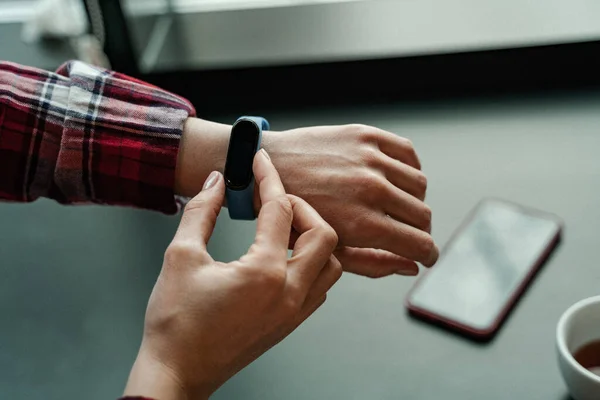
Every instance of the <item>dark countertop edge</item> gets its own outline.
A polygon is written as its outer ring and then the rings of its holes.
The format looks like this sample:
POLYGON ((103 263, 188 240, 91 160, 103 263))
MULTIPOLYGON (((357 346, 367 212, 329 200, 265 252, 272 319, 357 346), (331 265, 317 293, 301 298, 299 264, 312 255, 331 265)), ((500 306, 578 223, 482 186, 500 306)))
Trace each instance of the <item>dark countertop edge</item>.
POLYGON ((337 105, 341 106, 375 104, 393 101, 408 101, 495 95, 499 96, 511 94, 570 89, 584 89, 600 85, 600 40, 583 42, 493 50, 359 61, 228 69, 178 71, 144 74, 140 78, 189 98, 203 115, 228 113, 253 114, 272 109, 280 110, 337 105))

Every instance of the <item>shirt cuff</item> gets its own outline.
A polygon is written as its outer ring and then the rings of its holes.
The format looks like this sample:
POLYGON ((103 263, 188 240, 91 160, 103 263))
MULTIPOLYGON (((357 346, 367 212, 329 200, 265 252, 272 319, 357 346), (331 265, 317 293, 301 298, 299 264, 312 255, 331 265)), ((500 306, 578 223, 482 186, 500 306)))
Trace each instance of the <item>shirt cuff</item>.
POLYGON ((176 162, 185 119, 196 114, 193 106, 186 100, 176 95, 136 79, 77 61, 66 63, 59 71, 71 78, 62 138, 54 175, 54 182, 69 203, 94 203, 133 206, 171 214, 177 212, 180 204, 174 192, 176 162))

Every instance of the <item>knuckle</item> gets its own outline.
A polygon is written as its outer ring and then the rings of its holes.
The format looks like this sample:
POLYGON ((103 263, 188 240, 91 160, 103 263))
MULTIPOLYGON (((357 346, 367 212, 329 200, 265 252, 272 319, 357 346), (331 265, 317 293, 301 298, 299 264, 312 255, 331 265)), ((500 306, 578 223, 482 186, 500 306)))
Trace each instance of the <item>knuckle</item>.
POLYGON ((425 234, 421 237, 419 241, 419 255, 422 260, 427 260, 430 256, 435 246, 435 244, 433 239, 429 234, 425 234))
POLYGON ((207 204, 206 200, 196 197, 190 200, 186 205, 184 209, 184 213, 188 213, 192 211, 205 208, 207 204))
POLYGON ((430 226, 432 219, 432 211, 430 207, 424 204, 423 207, 421 216, 423 228, 426 228, 430 226))
POLYGON ((374 236, 382 234, 382 227, 380 223, 378 223, 378 214, 372 212, 365 208, 360 209, 361 215, 350 219, 345 223, 341 231, 342 237, 352 234, 359 240, 363 241, 368 240, 374 236))
POLYGON ((202 251, 192 244, 184 241, 178 241, 170 244, 166 250, 164 258, 166 263, 169 265, 175 265, 195 259, 202 255, 202 251))
POLYGON ((301 310, 302 302, 298 296, 293 295, 289 295, 283 300, 282 305, 283 311, 285 315, 292 318, 296 316, 301 310))
POLYGON ((319 236, 322 244, 328 248, 333 249, 337 246, 338 242, 338 236, 335 230, 330 226, 326 223, 323 223, 321 227, 319 228, 320 232, 319 236))
POLYGON ((361 217, 357 217, 355 218, 351 218, 346 221, 339 229, 342 236, 343 237, 349 233, 354 234, 352 235, 362 236, 363 231, 361 230, 364 228, 365 224, 361 217))
POLYGON ((293 215, 293 211, 291 203, 289 199, 286 195, 281 195, 273 200, 273 207, 276 207, 278 214, 280 214, 282 218, 285 218, 291 220, 293 215))
POLYGON ((278 265, 267 265, 259 271, 258 277, 261 283, 266 287, 276 289, 280 288, 285 284, 286 280, 286 270, 278 265))
POLYGON ((359 139, 359 140, 367 142, 371 142, 373 137, 373 133, 374 129, 370 126, 363 124, 357 123, 353 123, 344 126, 344 131, 348 133, 354 137, 359 139))
POLYGON ((425 193, 427 189, 428 183, 428 181, 426 175, 422 173, 419 173, 416 178, 416 182, 419 190, 423 193, 425 193))
POLYGON ((370 130, 370 127, 366 125, 358 123, 353 123, 345 126, 346 130, 356 133, 362 133, 366 132, 370 130))
POLYGON ((403 138, 405 151, 410 158, 411 158, 414 163, 414 165, 417 169, 421 170, 421 163, 420 163, 418 155, 412 141, 409 139, 403 138))
POLYGON ((415 152, 415 148, 413 143, 412 140, 411 140, 407 138, 402 138, 404 142, 404 144, 407 150, 414 152, 415 152))
POLYGON ((382 178, 375 173, 370 172, 356 175, 354 183, 357 191, 361 197, 371 203, 380 201, 383 195, 385 195, 386 187, 385 183, 382 178))
POLYGON ((379 150, 371 146, 370 146, 363 150, 361 156, 362 164, 368 167, 373 168, 379 168, 381 164, 381 158, 382 160, 381 154, 379 150))
POLYGON ((270 200, 262 206, 261 212, 265 212, 272 215, 275 225, 277 229, 288 229, 291 225, 293 218, 293 208, 288 196, 283 194, 271 200, 270 200))
POLYGON ((338 281, 341 277, 343 273, 343 269, 341 263, 336 259, 338 258, 334 258, 332 263, 331 264, 332 275, 333 281, 334 283, 338 281))
POLYGON ((316 307, 315 310, 321 307, 326 301, 328 296, 326 292, 320 299, 318 302, 316 307))

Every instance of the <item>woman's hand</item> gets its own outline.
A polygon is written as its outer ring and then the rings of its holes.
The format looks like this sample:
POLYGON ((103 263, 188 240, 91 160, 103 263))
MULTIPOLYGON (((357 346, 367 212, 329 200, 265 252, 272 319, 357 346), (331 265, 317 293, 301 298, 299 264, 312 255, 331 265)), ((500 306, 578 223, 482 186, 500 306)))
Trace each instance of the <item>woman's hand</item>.
MULTIPOLYGON (((339 236, 339 248, 334 253, 343 266, 344 270, 371 277, 378 277, 394 274, 415 275, 419 272, 415 260, 429 267, 437 261, 438 249, 431 236, 431 210, 424 202, 427 186, 426 176, 421 172, 419 159, 411 142, 394 134, 373 127, 360 125, 345 125, 302 128, 283 132, 266 132, 263 137, 263 145, 268 150, 285 186, 287 192, 302 197, 333 227, 339 236)), ((255 202, 259 207, 258 197, 255 202)))
MULTIPOLYGON (((424 201, 427 185, 426 176, 421 172, 419 159, 411 142, 394 134, 373 127, 361 125, 344 125, 301 128, 282 132, 263 132, 263 146, 269 153, 287 192, 305 199, 335 230, 339 237, 339 248, 334 252, 345 270, 370 277, 380 277, 392 274, 415 275, 419 272, 415 261, 429 267, 437 261, 438 249, 430 235, 431 223, 431 211, 424 201)), ((198 191, 197 182, 202 182, 210 171, 224 168, 231 126, 190 118, 185 126, 176 171, 175 185, 177 193, 191 197, 198 191)), ((260 197, 255 195, 255 209, 260 210, 260 197)))
POLYGON ((163 400, 206 398, 228 379, 290 333, 325 301, 327 291, 341 276, 341 265, 332 253, 337 244, 337 237, 333 229, 304 201, 297 197, 286 194, 277 172, 265 152, 261 151, 256 155, 253 168, 262 205, 259 215, 255 242, 240 260, 227 264, 214 261, 205 249, 223 202, 225 188, 222 175, 216 172, 209 176, 201 193, 188 203, 175 237, 166 252, 162 270, 149 301, 142 344, 125 391, 126 395, 141 395, 163 400), (288 242, 292 228, 296 235, 292 256, 288 259, 288 242))

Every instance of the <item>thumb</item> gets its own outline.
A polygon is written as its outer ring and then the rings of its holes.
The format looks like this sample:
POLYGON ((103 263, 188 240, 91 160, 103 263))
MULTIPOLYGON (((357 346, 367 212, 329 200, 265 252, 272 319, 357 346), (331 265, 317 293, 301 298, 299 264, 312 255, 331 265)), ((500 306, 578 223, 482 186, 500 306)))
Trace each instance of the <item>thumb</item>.
POLYGON ((223 204, 225 188, 222 174, 214 170, 206 180, 200 193, 190 200, 186 206, 184 211, 174 240, 178 240, 191 241, 193 245, 198 246, 202 249, 206 250, 206 244, 210 238, 214 229, 218 215, 223 204))

